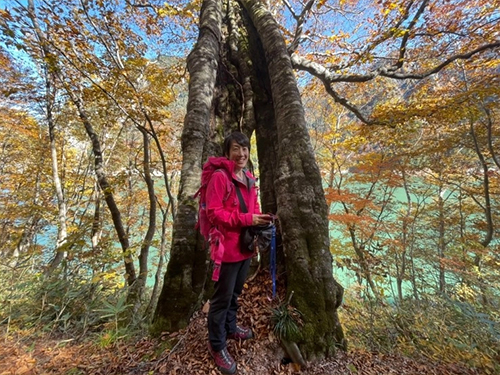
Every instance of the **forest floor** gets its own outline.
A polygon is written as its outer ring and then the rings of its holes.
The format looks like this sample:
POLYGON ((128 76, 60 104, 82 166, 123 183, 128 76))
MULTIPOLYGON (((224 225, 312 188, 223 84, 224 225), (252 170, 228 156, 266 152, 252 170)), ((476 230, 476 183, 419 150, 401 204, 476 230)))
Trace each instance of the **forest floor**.
MULTIPOLYGON (((218 374, 207 350, 206 314, 203 310, 196 313, 187 328, 179 332, 163 335, 159 340, 146 337, 133 343, 120 341, 105 347, 96 344, 95 340, 68 340, 43 337, 37 339, 15 338, 11 334, 0 343, 0 375, 50 375, 54 374, 77 375, 139 375, 170 374, 175 375, 218 374), (163 349, 169 346, 172 342, 176 344, 170 349, 163 349)), ((252 326, 256 338, 243 342, 229 341, 228 346, 230 352, 238 363, 238 374, 255 375, 276 375, 301 374, 305 375, 356 374, 404 374, 477 375, 477 371, 463 367, 459 364, 445 364, 423 359, 419 360, 407 358, 401 356, 355 350, 339 352, 335 358, 310 364, 305 368, 299 368, 293 364, 287 364, 283 362, 284 353, 272 332, 270 311, 272 304, 270 297, 271 287, 269 277, 262 272, 247 285, 240 299, 240 308, 239 317, 242 324, 252 326)))

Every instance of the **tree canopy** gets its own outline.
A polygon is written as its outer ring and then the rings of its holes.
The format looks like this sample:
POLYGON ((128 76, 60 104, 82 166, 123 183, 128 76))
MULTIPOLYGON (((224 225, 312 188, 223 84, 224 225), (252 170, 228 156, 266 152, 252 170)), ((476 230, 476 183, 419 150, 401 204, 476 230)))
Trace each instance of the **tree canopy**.
MULTIPOLYGON (((139 325, 172 313, 161 330, 181 330, 206 298, 206 252, 195 230, 196 205, 191 196, 199 186, 200 167, 207 156, 218 152, 224 134, 237 128, 251 136, 263 208, 280 216, 283 238, 282 257, 285 297, 304 314, 302 329, 314 339, 301 338, 306 358, 332 355, 328 348, 346 346, 340 329, 335 330, 326 311, 336 315, 345 287, 344 306, 333 320, 343 326, 348 343, 357 332, 350 306, 391 303, 396 312, 407 303, 417 306, 438 301, 486 325, 487 336, 499 338, 498 307, 500 194, 500 161, 499 92, 500 4, 498 0, 428 0, 368 1, 364 0, 200 1, 6 0, 0 7, 0 245, 2 277, 1 298, 11 302, 0 310, 11 322, 50 325, 64 332, 73 324, 85 331, 101 322, 104 299, 111 301, 116 322, 139 325), (36 315, 24 307, 29 299, 43 302, 36 315), (88 309, 77 302, 78 298, 89 300, 88 309), (312 290, 322 296, 312 302, 312 290)), ((394 333, 404 345, 426 348, 425 339, 414 338, 403 323, 395 323, 394 333)), ((495 354, 484 349, 485 367, 492 368, 495 354)), ((479 355, 469 363, 480 363, 479 355)))

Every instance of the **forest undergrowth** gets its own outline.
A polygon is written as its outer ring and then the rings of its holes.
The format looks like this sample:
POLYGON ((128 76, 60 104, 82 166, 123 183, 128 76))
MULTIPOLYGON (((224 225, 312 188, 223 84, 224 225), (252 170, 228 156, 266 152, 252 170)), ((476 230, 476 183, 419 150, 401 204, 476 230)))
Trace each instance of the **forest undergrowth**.
MULTIPOLYGON (((429 374, 500 374, 500 332, 498 310, 477 304, 432 295, 418 301, 410 300, 395 304, 363 298, 356 288, 347 288, 343 305, 339 311, 349 348, 347 352, 338 352, 336 358, 321 361, 301 368, 289 362, 273 331, 272 309, 276 309, 284 299, 282 284, 278 298, 271 299, 271 281, 266 271, 261 271, 254 280, 247 284, 241 298, 241 323, 253 326, 256 338, 247 342, 229 342, 229 349, 239 363, 238 373, 243 374, 429 374)), ((0 375, 15 374, 66 374, 70 375, 91 374, 218 374, 207 352, 206 313, 201 309, 196 312, 187 328, 179 332, 165 332, 159 339, 148 336, 146 321, 140 322, 134 327, 123 327, 120 320, 126 306, 123 292, 113 290, 100 282, 94 283, 74 279, 51 281, 25 275, 7 280, 4 272, 0 286, 1 318, 0 375)))

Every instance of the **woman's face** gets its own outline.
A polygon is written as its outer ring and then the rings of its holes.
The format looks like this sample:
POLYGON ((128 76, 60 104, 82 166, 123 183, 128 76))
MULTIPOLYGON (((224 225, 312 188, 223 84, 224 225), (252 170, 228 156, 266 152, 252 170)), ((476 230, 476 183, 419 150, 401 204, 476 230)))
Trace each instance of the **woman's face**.
POLYGON ((237 169, 241 169, 245 168, 248 161, 249 155, 249 150, 247 147, 239 145, 236 141, 232 141, 229 151, 228 159, 233 161, 236 163, 236 167, 237 169))

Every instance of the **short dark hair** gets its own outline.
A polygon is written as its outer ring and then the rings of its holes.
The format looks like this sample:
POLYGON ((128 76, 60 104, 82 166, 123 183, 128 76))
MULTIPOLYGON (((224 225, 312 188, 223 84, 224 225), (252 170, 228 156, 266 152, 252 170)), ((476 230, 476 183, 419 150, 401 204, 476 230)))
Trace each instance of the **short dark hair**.
POLYGON ((236 131, 234 132, 233 132, 225 138, 223 146, 224 156, 228 156, 230 151, 231 145, 233 141, 243 147, 247 147, 250 151, 250 142, 247 136, 240 132, 236 131))

